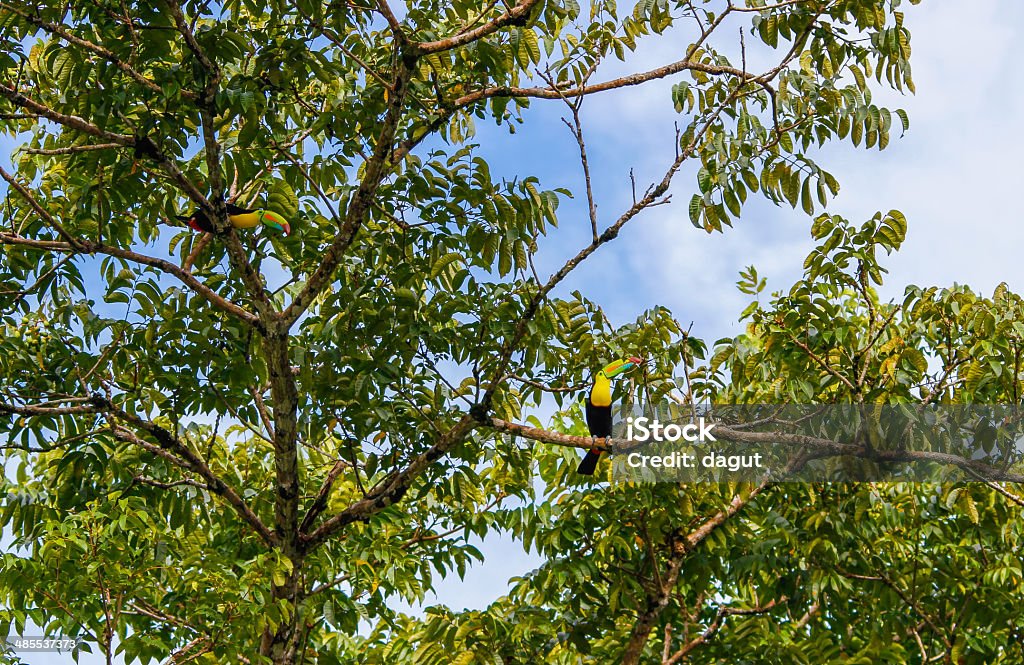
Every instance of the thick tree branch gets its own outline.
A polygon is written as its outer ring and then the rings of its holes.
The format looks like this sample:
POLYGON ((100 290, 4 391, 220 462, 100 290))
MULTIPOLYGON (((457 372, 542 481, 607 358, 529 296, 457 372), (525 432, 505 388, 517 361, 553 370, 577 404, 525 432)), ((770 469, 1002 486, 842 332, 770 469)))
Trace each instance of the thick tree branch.
POLYGON ((0 85, 0 95, 16 105, 26 109, 37 115, 74 130, 124 146, 134 146, 135 140, 132 136, 106 131, 78 116, 60 113, 22 94, 13 88, 6 85, 0 85))
MULTIPOLYGON (((753 432, 716 424, 714 434, 718 440, 773 446, 783 444, 811 454, 816 458, 846 456, 881 462, 931 463, 957 467, 970 472, 982 480, 1024 483, 1024 475, 1012 473, 977 460, 973 460, 952 454, 933 451, 895 450, 878 450, 869 446, 804 435, 781 432, 753 432)), ((569 435, 506 421, 496 418, 490 418, 487 426, 498 431, 506 432, 523 438, 550 444, 587 450, 594 448, 619 454, 636 448, 641 444, 624 439, 612 439, 608 447, 603 440, 594 441, 588 436, 569 435)))
POLYGON ((388 109, 373 153, 365 164, 363 178, 348 204, 343 224, 323 256, 322 260, 293 301, 279 316, 286 328, 291 326, 313 302, 318 295, 326 288, 345 253, 354 240, 373 201, 373 197, 388 171, 394 140, 401 117, 404 101, 413 72, 411 64, 399 57, 392 93, 389 98, 388 109))
POLYGON ((217 73, 219 76, 219 69, 216 64, 207 56, 204 50, 196 39, 182 11, 180 4, 175 0, 168 0, 167 5, 172 18, 178 31, 182 36, 188 48, 193 53, 204 69, 211 73, 217 73))
POLYGON ((400 22, 388 4, 387 0, 376 0, 378 11, 386 20, 393 35, 398 42, 403 45, 407 45, 409 41, 408 37, 405 33, 400 22))
POLYGON ((417 456, 405 467, 399 471, 389 475, 368 491, 363 498, 351 504, 339 513, 324 522, 313 532, 302 536, 307 551, 316 548, 345 525, 366 520, 388 507, 400 501, 416 478, 420 476, 432 463, 441 457, 473 430, 477 423, 471 416, 466 415, 440 437, 431 448, 417 456))
POLYGON ((152 267, 176 278, 193 291, 220 309, 237 317, 248 324, 256 326, 260 323, 257 316, 225 298, 208 287, 191 273, 165 260, 141 254, 128 250, 90 241, 76 240, 78 247, 74 247, 69 243, 54 241, 37 240, 0 232, 0 244, 19 245, 48 251, 89 254, 103 254, 126 260, 135 263, 152 267))
POLYGON ((453 49, 479 40, 507 26, 524 26, 529 19, 531 10, 538 4, 540 0, 522 0, 504 14, 478 27, 441 40, 417 43, 410 46, 411 52, 418 55, 430 54, 453 49))

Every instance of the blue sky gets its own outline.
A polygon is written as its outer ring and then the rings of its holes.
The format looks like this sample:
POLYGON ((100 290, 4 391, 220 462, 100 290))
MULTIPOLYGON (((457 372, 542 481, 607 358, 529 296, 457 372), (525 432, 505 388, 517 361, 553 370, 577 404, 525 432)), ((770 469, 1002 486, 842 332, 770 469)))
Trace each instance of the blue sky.
MULTIPOLYGON (((1019 222, 1020 155, 1023 144, 1017 119, 1024 117, 1024 48, 1014 30, 1024 24, 1024 3, 1008 0, 962 3, 927 1, 920 6, 904 6, 912 36, 915 96, 875 95, 890 105, 908 109, 912 129, 882 152, 828 145, 816 158, 838 177, 843 189, 828 209, 857 222, 879 210, 900 209, 909 217, 909 235, 903 250, 885 262, 890 271, 883 295, 898 299, 907 284, 943 286, 962 282, 988 294, 1003 280, 1016 292, 1024 292, 1024 227, 1019 222)), ((710 236, 690 225, 685 206, 695 186, 691 171, 683 171, 672 186, 676 204, 652 209, 630 224, 617 241, 604 248, 565 281, 563 293, 578 289, 603 305, 614 323, 624 323, 655 303, 668 306, 684 324, 694 320, 694 334, 712 340, 742 331, 736 317, 747 301, 733 286, 742 267, 752 264, 769 280, 769 290, 786 288, 800 275, 802 262, 811 247, 807 215, 759 201, 748 205, 734 229, 710 236)), ((640 186, 660 176, 671 159, 674 112, 668 93, 674 79, 592 98, 584 104, 583 116, 600 217, 611 222, 631 201, 628 173, 633 168, 640 186)), ((565 108, 555 101, 535 103, 515 135, 480 121, 478 140, 496 175, 539 175, 543 186, 583 190, 575 142, 559 119, 565 108)), ((532 569, 539 562, 507 538, 494 537, 481 545, 488 561, 470 569, 463 582, 455 576, 441 583, 427 604, 444 603, 456 609, 483 607, 504 592, 508 578, 532 569)), ((544 268, 554 269, 586 242, 590 225, 580 198, 560 209, 561 228, 542 257, 544 268)), ((678 59, 682 43, 670 35, 642 47, 628 68, 637 71, 678 59)), ((37 654, 31 662, 47 665, 71 661, 37 654)), ((611 76, 626 70, 611 62, 598 76, 611 76)), ((10 144, 0 139, 0 151, 6 158, 10 144)))

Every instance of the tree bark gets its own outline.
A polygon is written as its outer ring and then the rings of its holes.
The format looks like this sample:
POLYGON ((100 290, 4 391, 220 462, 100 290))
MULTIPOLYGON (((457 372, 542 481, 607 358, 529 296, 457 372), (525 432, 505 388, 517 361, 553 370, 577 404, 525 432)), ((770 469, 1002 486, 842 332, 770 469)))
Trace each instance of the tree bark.
POLYGON ((299 535, 299 473, 297 443, 297 413, 298 397, 289 359, 288 336, 285 326, 279 326, 268 331, 263 341, 263 351, 269 372, 274 424, 274 450, 276 485, 275 508, 275 534, 281 553, 292 563, 292 568, 283 585, 273 585, 272 596, 274 601, 286 601, 291 609, 276 631, 266 630, 261 641, 260 654, 271 658, 275 664, 292 665, 296 660, 299 637, 299 606, 302 600, 301 571, 304 557, 299 535))

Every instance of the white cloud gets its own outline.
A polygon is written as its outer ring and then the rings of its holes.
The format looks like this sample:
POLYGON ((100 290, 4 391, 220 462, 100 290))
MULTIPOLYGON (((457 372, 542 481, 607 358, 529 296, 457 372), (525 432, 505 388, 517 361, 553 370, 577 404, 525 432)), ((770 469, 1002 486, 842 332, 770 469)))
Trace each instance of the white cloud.
MULTIPOLYGON (((818 161, 838 176, 843 190, 829 209, 858 223, 877 210, 900 209, 909 217, 909 236, 903 251, 885 260, 891 272, 884 292, 898 297, 907 283, 947 285, 957 281, 988 292, 1004 279, 1017 291, 1024 291, 1024 276, 1017 256, 1024 243, 1024 232, 1014 205, 1021 178, 1018 164, 1022 141, 1017 119, 1024 116, 1024 76, 1018 66, 1024 51, 1012 28, 1024 20, 1024 6, 1005 0, 982 3, 931 3, 905 8, 914 50, 912 60, 917 95, 877 94, 876 100, 908 109, 912 129, 882 152, 835 145, 823 149, 818 161)), ((676 199, 671 207, 655 209, 629 225, 617 243, 572 277, 567 286, 593 286, 584 292, 627 319, 648 304, 660 302, 671 306, 682 320, 698 319, 697 332, 710 339, 737 331, 736 316, 747 300, 732 287, 739 270, 752 262, 769 281, 770 288, 784 288, 800 274, 802 261, 810 246, 809 219, 801 212, 760 203, 748 206, 734 228, 709 237, 688 224, 685 204, 696 186, 691 172, 683 171, 672 186, 676 199), (598 281, 611 263, 620 279, 598 281)), ((672 123, 675 118, 668 91, 676 78, 593 97, 584 106, 600 209, 607 220, 629 205, 628 169, 635 166, 640 184, 657 178, 672 156, 672 123)), ((642 47, 628 68, 614 61, 600 70, 601 78, 660 65, 678 58, 681 41, 670 37, 642 47)))
POLYGON ((955 281, 988 292, 1002 280, 1018 291, 1024 291, 1024 275, 1018 255, 1024 236, 1016 206, 1017 192, 1022 184, 1019 163, 1022 142, 1018 120, 1024 113, 1024 76, 1016 66, 1024 52, 1012 29, 1024 19, 1024 6, 1006 1, 970 4, 928 3, 909 11, 907 21, 912 33, 914 77, 918 95, 897 99, 888 94, 885 100, 908 109, 912 130, 881 154, 836 150, 840 165, 835 169, 844 188, 837 202, 842 211, 865 216, 877 209, 897 208, 908 214, 909 226, 908 240, 902 251, 890 259, 889 292, 897 296, 905 283, 948 285, 955 281))

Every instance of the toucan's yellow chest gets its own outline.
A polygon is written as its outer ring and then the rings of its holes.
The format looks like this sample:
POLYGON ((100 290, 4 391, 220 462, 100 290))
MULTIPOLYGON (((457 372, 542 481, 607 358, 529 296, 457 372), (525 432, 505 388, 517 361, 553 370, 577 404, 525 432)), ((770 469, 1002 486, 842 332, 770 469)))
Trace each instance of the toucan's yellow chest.
POLYGON ((590 394, 590 401, 592 405, 600 407, 610 406, 612 402, 611 395, 611 384, 609 379, 605 376, 603 372, 599 372, 592 387, 590 394))
POLYGON ((234 228, 244 229, 255 228, 260 222, 260 214, 257 212, 248 212, 239 214, 229 215, 229 220, 234 228))

